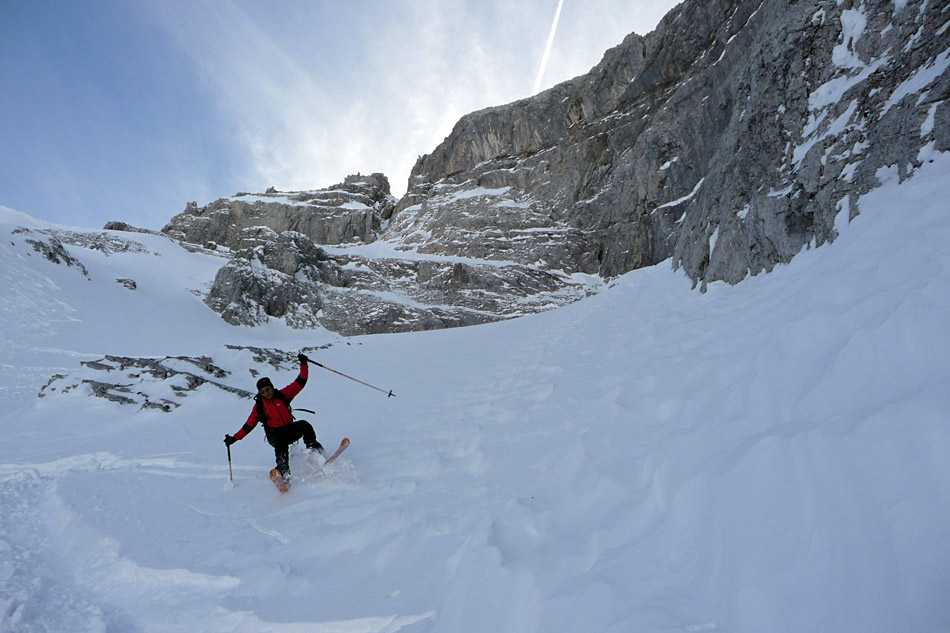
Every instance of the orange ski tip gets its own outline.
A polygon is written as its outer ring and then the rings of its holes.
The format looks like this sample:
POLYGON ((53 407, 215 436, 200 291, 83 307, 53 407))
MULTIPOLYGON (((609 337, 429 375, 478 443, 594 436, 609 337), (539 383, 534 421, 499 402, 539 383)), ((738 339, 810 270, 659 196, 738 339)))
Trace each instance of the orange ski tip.
POLYGON ((270 478, 275 485, 277 486, 281 493, 286 493, 289 489, 289 484, 283 477, 278 469, 275 468, 270 471, 270 478))

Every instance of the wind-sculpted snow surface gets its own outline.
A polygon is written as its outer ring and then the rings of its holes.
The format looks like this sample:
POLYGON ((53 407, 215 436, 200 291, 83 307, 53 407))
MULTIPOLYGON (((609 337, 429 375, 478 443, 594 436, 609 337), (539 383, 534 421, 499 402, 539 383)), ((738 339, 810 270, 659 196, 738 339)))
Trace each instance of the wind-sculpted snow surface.
MULTIPOLYGON (((734 633, 822 631, 939 632, 949 630, 950 466, 950 320, 950 156, 935 153, 901 184, 898 167, 879 169, 880 188, 860 198, 860 216, 837 215, 835 244, 805 251, 789 264, 735 286, 713 282, 703 295, 665 265, 634 271, 593 297, 550 312, 477 327, 346 339, 318 330, 305 333, 284 327, 232 328, 213 316, 190 290, 214 277, 215 259, 148 235, 138 238, 167 265, 161 278, 148 276, 138 254, 105 254, 65 244, 90 277, 39 256, 15 236, 0 241, 2 334, 18 364, 47 370, 0 373, 5 415, 0 455, 0 631, 419 632, 727 631, 734 633), (313 365, 308 384, 295 401, 327 447, 348 436, 353 443, 339 461, 324 469, 298 446, 291 452, 292 490, 280 496, 266 476, 274 458, 259 429, 231 447, 233 484, 222 437, 239 429, 252 402, 205 382, 168 413, 71 393, 34 397, 52 374, 93 371, 79 361, 125 358, 208 357, 230 386, 248 389, 264 374, 281 387, 296 378, 295 353, 302 348, 326 365, 398 393, 391 399, 313 365), (58 320, 45 310, 55 297, 69 317, 58 320), (119 306, 142 323, 134 329, 113 313, 119 306), (114 284, 115 277, 136 279, 136 292, 114 284), (35 307, 40 319, 9 318, 35 307)), ((0 215, 3 236, 14 230, 0 215)))

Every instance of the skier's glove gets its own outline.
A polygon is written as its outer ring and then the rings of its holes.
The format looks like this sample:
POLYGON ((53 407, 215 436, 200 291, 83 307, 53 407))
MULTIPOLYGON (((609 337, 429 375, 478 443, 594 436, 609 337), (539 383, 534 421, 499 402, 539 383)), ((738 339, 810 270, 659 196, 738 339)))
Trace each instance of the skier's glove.
POLYGON ((305 354, 301 353, 299 353, 297 358, 299 362, 301 365, 305 365, 309 363, 309 359, 305 354))
POLYGON ((236 438, 228 434, 226 434, 224 440, 224 442, 226 446, 230 446, 239 440, 236 439, 236 438))

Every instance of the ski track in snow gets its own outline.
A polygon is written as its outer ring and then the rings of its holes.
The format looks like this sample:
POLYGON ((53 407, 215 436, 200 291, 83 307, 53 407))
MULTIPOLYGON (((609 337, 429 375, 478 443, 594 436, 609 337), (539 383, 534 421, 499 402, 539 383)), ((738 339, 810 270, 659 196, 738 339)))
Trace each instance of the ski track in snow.
MULTIPOLYGON (((937 154, 902 186, 891 180, 861 200, 855 221, 840 220, 836 243, 801 253, 792 263, 733 287, 713 283, 703 295, 665 265, 628 274, 596 296, 551 312, 476 328, 349 339, 279 327, 232 328, 213 319, 188 290, 160 286, 137 255, 113 255, 106 274, 103 256, 73 247, 93 279, 28 256, 17 244, 0 252, 28 272, 0 278, 0 296, 24 298, 4 305, 1 338, 18 344, 0 379, 9 426, 0 454, 0 631, 323 631, 358 632, 489 631, 941 631, 950 628, 945 596, 950 585, 950 430, 950 365, 950 212, 950 157, 937 154), (221 347, 235 342, 290 350, 332 342, 314 355, 322 362, 398 393, 389 399, 314 367, 297 404, 319 411, 311 419, 326 447, 348 435, 354 443, 339 461, 322 471, 297 448, 292 452, 293 488, 280 496, 266 476, 274 457, 258 431, 232 447, 233 484, 221 438, 241 427, 251 403, 225 392, 198 389, 174 412, 141 411, 79 393, 32 398, 51 373, 75 371, 88 354, 211 354, 235 384, 253 385, 246 353, 221 347), (16 316, 51 297, 19 287, 45 278, 73 320, 44 317, 31 324, 16 316), (131 327, 113 311, 134 316, 174 327, 131 327), (117 275, 145 280, 136 295, 113 283, 117 275), (105 310, 86 288, 108 293, 120 309, 105 310)), ((147 245, 164 259, 163 277, 198 286, 215 268, 157 239, 147 245)), ((282 385, 294 380, 295 368, 256 367, 282 385)))
MULTIPOLYGON (((164 458, 125 460, 109 453, 97 453, 32 465, 4 464, 0 468, 0 499, 4 512, 1 524, 5 538, 0 539, 0 577, 6 589, 0 605, 0 631, 135 631, 139 630, 262 631, 292 633, 316 630, 344 633, 388 633, 432 617, 432 612, 416 616, 367 617, 335 622, 266 622, 247 611, 214 606, 222 596, 237 589, 241 580, 229 575, 144 565, 122 554, 123 544, 94 527, 98 515, 110 514, 103 506, 137 496, 136 482, 156 475, 191 482, 204 477, 222 481, 222 468, 164 458), (125 609, 95 603, 92 596, 121 596, 125 609), (75 497, 96 490, 90 501, 95 511, 76 510, 75 497), (61 579, 63 575, 82 579, 82 588, 61 579), (110 478, 87 488, 84 478, 110 478), (57 569, 56 560, 70 560, 68 570, 57 569), (49 534, 40 544, 35 542, 36 534, 49 534), (135 625, 137 614, 146 625, 135 625)), ((161 540, 169 538, 168 529, 193 529, 193 523, 171 524, 166 520, 177 513, 156 498, 155 522, 147 526, 141 515, 133 518, 137 535, 161 540)), ((278 532, 260 526, 257 519, 244 514, 220 515, 185 506, 208 523, 245 525, 283 546, 292 542, 278 532)), ((341 459, 340 464, 312 475, 309 480, 347 480, 353 468, 341 459)), ((264 480, 258 469, 244 468, 236 480, 264 480)), ((233 490, 235 486, 229 485, 217 489, 233 490)))

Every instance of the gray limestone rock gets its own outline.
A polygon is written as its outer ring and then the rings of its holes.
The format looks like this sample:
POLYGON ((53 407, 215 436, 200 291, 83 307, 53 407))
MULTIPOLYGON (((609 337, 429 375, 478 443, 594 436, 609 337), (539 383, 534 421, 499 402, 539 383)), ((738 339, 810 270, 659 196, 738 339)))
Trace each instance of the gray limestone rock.
POLYGON ((246 398, 251 398, 253 393, 226 383, 231 374, 217 366, 210 357, 169 356, 162 358, 139 358, 108 355, 99 360, 81 362, 81 369, 68 374, 55 374, 37 395, 41 398, 69 393, 80 388, 87 388, 91 395, 123 405, 132 405, 144 409, 156 409, 167 412, 179 407, 186 396, 206 385, 246 398))
POLYGON ((158 231, 155 231, 136 227, 124 222, 116 221, 110 221, 105 224, 103 228, 105 230, 151 234, 158 234, 158 231))
POLYGON ((545 310, 587 296, 595 283, 588 279, 576 279, 521 265, 420 259, 372 258, 346 254, 330 255, 297 232, 274 235, 269 229, 247 229, 241 243, 246 247, 233 253, 231 260, 219 270, 205 302, 232 325, 258 325, 277 317, 296 329, 321 326, 344 335, 436 329, 489 322, 545 310))
POLYGON ((176 216, 161 231, 176 239, 196 244, 213 243, 231 248, 240 248, 243 230, 253 227, 267 227, 278 233, 290 231, 299 232, 318 244, 341 244, 355 242, 373 242, 381 228, 382 218, 390 214, 395 202, 390 192, 388 179, 380 173, 367 176, 350 176, 342 183, 326 189, 300 192, 278 192, 272 188, 263 194, 239 193, 230 198, 222 198, 200 209, 195 201, 188 203, 184 212, 176 216))
POLYGON ((53 264, 64 264, 70 268, 74 267, 81 272, 84 277, 89 278, 89 274, 84 264, 78 259, 69 253, 59 239, 42 231, 37 232, 24 228, 16 228, 12 234, 21 234, 32 235, 36 239, 25 238, 24 242, 30 245, 36 251, 53 264))
POLYGON ((386 232, 386 238, 423 253, 516 263, 553 271, 597 273, 597 264, 593 241, 582 231, 555 217, 549 203, 537 197, 517 193, 495 169, 485 173, 477 169, 467 173, 464 179, 446 178, 417 204, 403 208, 392 220, 386 232))
POLYGON ((53 236, 63 243, 86 249, 98 251, 108 256, 118 253, 149 253, 157 255, 139 242, 112 234, 92 231, 85 232, 49 229, 41 232, 45 234, 53 236))
MULTIPOLYGON (((875 175, 882 166, 897 165, 902 179, 921 162, 921 151, 932 143, 935 149, 947 148, 948 47, 945 6, 924 0, 909 0, 899 11, 891 0, 687 0, 668 14, 654 32, 645 37, 631 35, 589 73, 527 100, 466 115, 439 147, 416 163, 407 195, 396 208, 390 230, 406 240, 416 240, 426 252, 448 254, 479 249, 461 230, 479 221, 510 244, 513 237, 497 208, 497 197, 530 204, 523 220, 539 231, 565 225, 578 233, 561 241, 566 253, 552 259, 566 270, 597 270, 606 278, 669 258, 697 282, 723 280, 732 283, 789 260, 805 246, 834 240, 836 215, 846 207, 853 216, 857 197, 879 185, 875 175), (465 197, 485 189, 504 193, 493 196, 465 197)), ((521 254, 530 259, 540 247, 527 246, 521 254)))
POLYGON ((720 280, 733 284, 790 260, 804 248, 834 241, 841 226, 859 213, 859 197, 880 185, 881 169, 894 169, 903 180, 937 151, 950 151, 950 34, 945 3, 915 0, 685 0, 647 36, 631 34, 588 73, 531 98, 465 115, 439 146, 415 163, 407 194, 396 204, 384 175, 352 176, 339 185, 318 191, 239 194, 200 208, 193 202, 162 231, 182 242, 231 249, 230 260, 219 273, 205 301, 232 324, 257 324, 277 317, 296 327, 322 326, 344 334, 390 332, 475 324, 537 312, 588 296, 596 287, 590 275, 603 279, 668 260, 702 286, 720 280), (396 254, 370 257, 351 247, 378 241, 396 254))

